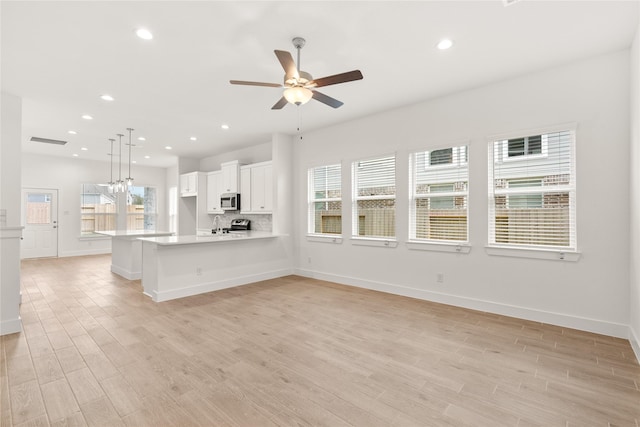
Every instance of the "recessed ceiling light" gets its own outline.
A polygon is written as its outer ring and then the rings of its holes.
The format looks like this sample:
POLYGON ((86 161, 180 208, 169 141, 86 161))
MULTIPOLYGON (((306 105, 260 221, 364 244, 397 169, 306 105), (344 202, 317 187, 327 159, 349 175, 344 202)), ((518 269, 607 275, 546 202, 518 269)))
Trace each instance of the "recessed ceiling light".
POLYGON ((146 141, 146 138, 144 137, 138 137, 137 139, 140 141, 146 141))
POLYGON ((227 130, 229 129, 229 125, 225 124, 222 124, 221 127, 223 130, 227 130))
POLYGON ((79 157, 79 155, 75 153, 74 152, 73 157, 79 157))
POLYGON ((149 159, 152 157, 148 155, 145 155, 144 157, 145 159, 149 159))
POLYGON ((77 134, 77 132, 73 130, 69 130, 68 133, 73 135, 77 134))
POLYGON ((135 160, 130 161, 134 164, 135 164, 138 162, 135 160))
POLYGON ((81 150, 84 151, 88 151, 88 148, 86 147, 81 147, 81 150))
POLYGON ((149 30, 143 28, 139 28, 141 29, 136 30, 136 35, 140 38, 145 40, 149 40, 153 39, 153 35, 152 34, 149 30))
POLYGON ((165 149, 170 150, 173 148, 170 146, 165 146, 165 149))
POLYGON ((91 120, 94 118, 90 115, 86 114, 81 116, 83 117, 82 118, 86 120, 91 120))
POLYGON ((107 101, 113 101, 114 99, 111 95, 105 94, 104 94, 100 96, 101 99, 107 101))
POLYGON ((449 39, 443 39, 437 44, 437 48, 441 50, 445 50, 451 48, 453 44, 453 41, 449 39))
POLYGON ((192 141, 196 141, 197 139, 197 138, 192 136, 191 138, 190 136, 190 140, 192 141))

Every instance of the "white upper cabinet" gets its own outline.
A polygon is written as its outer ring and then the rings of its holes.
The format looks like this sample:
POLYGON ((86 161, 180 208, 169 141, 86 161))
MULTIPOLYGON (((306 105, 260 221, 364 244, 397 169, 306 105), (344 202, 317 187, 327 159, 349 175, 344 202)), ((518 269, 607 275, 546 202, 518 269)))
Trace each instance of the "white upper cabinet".
POLYGON ((198 180, 201 173, 199 172, 190 172, 192 173, 180 174, 180 193, 181 197, 197 196, 198 192, 198 180))
POLYGON ((244 166, 241 169, 241 213, 252 213, 261 214, 272 213, 273 209, 273 181, 272 164, 270 161, 244 166))
POLYGON ((222 193, 238 193, 239 188, 238 184, 239 178, 239 171, 240 165, 238 161, 232 161, 221 164, 222 181, 222 193))
POLYGON ((273 209, 273 181, 272 166, 271 163, 254 167, 251 171, 251 204, 253 212, 262 213, 271 213, 273 209))
POLYGON ((246 213, 251 212, 251 166, 247 165, 240 168, 240 195, 241 201, 240 205, 241 213, 246 213))
POLYGON ((213 214, 220 214, 224 213, 220 206, 220 196, 222 192, 222 171, 215 171, 207 173, 207 212, 213 214))

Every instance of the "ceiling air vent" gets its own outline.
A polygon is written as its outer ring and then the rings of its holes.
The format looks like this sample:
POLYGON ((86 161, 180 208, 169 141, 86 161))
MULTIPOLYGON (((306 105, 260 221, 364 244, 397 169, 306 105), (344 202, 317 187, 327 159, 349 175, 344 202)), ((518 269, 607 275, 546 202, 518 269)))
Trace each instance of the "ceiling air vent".
POLYGON ((43 143, 59 145, 64 145, 68 142, 66 141, 58 140, 46 138, 36 137, 31 137, 30 141, 43 143))

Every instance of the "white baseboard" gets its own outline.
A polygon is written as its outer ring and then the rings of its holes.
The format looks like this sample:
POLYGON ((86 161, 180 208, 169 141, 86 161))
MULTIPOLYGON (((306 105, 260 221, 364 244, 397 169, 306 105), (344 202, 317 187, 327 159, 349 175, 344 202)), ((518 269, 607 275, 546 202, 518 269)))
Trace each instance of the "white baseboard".
POLYGON ((106 249, 102 248, 100 249, 85 250, 77 251, 67 251, 59 253, 57 257, 70 257, 81 256, 94 255, 111 254, 111 248, 106 249))
POLYGON ((294 269, 282 269, 277 270, 223 280, 213 282, 209 282, 178 289, 166 291, 151 291, 151 295, 144 293, 152 297, 153 301, 160 302, 196 295, 219 290, 252 283, 286 276, 294 274, 294 269))
POLYGON ((112 272, 121 276, 128 280, 137 280, 142 278, 142 273, 140 272, 132 272, 128 270, 126 270, 118 266, 112 264, 111 267, 111 272, 112 272))
POLYGON ((0 336, 20 332, 22 331, 22 325, 21 318, 19 317, 16 319, 12 319, 0 321, 0 336))
POLYGON ((345 285, 358 287, 409 297, 507 316, 601 334, 621 338, 628 339, 630 334, 628 325, 586 318, 516 306, 489 301, 414 288, 344 276, 330 274, 304 269, 296 269, 295 274, 306 277, 329 281, 345 285))
POLYGON ((640 362, 640 340, 638 335, 631 326, 630 328, 629 328, 629 333, 628 338, 637 360, 639 364, 640 362))

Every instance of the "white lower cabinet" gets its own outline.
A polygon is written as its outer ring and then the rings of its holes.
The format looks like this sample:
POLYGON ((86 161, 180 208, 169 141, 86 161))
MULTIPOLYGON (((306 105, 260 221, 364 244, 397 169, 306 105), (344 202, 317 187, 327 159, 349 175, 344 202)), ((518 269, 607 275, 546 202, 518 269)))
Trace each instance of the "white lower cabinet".
POLYGON ((272 213, 273 209, 273 181, 272 164, 271 161, 242 166, 240 170, 241 194, 241 212, 246 213, 263 214, 272 213))

